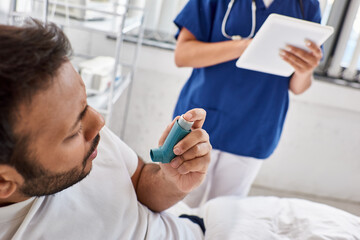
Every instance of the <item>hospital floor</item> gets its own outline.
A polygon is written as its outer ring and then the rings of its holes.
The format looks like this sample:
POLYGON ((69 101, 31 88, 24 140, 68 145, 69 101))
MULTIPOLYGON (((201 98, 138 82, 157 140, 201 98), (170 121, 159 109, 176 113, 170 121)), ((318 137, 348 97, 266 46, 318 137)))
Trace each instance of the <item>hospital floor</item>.
MULTIPOLYGON (((189 75, 191 70, 186 68, 182 69, 177 68, 170 62, 173 59, 169 59, 169 51, 161 50, 150 47, 142 47, 138 63, 138 67, 133 82, 128 112, 125 125, 123 128, 125 105, 128 92, 125 92, 114 106, 114 113, 109 124, 110 128, 117 134, 146 161, 150 161, 149 154, 149 148, 157 147, 158 139, 167 125, 172 119, 172 112, 182 86, 189 75)), ((340 201, 335 198, 327 198, 301 193, 294 191, 284 191, 256 185, 253 185, 250 192, 250 196, 274 196, 307 199, 313 201, 327 204, 344 210, 354 214, 360 216, 360 205, 358 202, 340 201)))

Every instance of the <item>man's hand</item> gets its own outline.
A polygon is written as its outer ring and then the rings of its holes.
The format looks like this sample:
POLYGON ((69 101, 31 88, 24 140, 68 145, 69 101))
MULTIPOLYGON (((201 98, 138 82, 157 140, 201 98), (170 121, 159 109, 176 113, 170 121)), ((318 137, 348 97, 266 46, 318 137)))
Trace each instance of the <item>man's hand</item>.
POLYGON ((282 59, 291 65, 295 70, 293 77, 291 78, 289 88, 293 93, 298 94, 302 93, 310 87, 312 81, 312 77, 314 69, 318 66, 322 57, 322 52, 320 47, 313 42, 306 40, 306 45, 310 51, 308 51, 298 48, 294 46, 288 45, 285 50, 280 50, 280 55, 282 59))
MULTIPOLYGON (((182 192, 187 193, 199 186, 205 177, 210 160, 210 155, 211 145, 209 141, 209 136, 206 131, 201 128, 205 120, 206 112, 202 109, 193 109, 184 114, 185 120, 194 122, 191 132, 187 136, 174 146, 174 154, 177 155, 169 164, 164 164, 160 163, 161 170, 162 170, 166 179, 171 182, 182 192)), ((163 144, 173 125, 179 117, 177 117, 167 128, 159 140, 159 145, 163 145, 163 144)))
MULTIPOLYGON (((202 109, 194 109, 187 112, 184 116, 185 120, 194 122, 192 130, 188 135, 175 145, 173 151, 177 156, 170 163, 164 164, 145 164, 139 157, 137 169, 131 178, 139 201, 150 209, 157 212, 165 210, 184 198, 186 194, 199 185, 205 177, 210 160, 210 153, 211 147, 208 134, 201 128, 205 120, 206 112, 202 109)), ((160 140, 159 145, 163 144, 173 125, 178 117, 167 127, 160 140)))

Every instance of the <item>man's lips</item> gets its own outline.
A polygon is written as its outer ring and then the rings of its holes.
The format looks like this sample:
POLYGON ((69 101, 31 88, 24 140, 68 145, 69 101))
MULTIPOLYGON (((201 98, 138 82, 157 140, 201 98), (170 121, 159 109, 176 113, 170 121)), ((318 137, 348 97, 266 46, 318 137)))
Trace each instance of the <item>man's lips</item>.
POLYGON ((97 149, 95 149, 93 153, 89 156, 88 160, 92 160, 96 158, 97 154, 97 149))
POLYGON ((84 159, 87 159, 83 161, 94 160, 92 159, 96 158, 97 154, 97 148, 99 144, 100 139, 100 135, 98 134, 95 138, 91 147, 91 148, 89 152, 92 150, 94 151, 90 154, 88 152, 88 157, 84 159))

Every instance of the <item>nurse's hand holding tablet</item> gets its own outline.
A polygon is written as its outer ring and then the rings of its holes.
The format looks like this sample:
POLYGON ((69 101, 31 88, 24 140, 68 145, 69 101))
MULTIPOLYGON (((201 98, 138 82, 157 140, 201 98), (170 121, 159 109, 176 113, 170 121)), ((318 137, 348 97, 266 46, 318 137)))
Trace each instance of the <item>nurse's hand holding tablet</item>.
POLYGON ((333 28, 309 21, 299 19, 278 14, 271 14, 264 23, 256 34, 252 42, 236 62, 236 67, 277 75, 287 77, 293 75, 290 81, 289 89, 296 94, 304 92, 310 85, 313 71, 318 65, 322 57, 322 51, 319 46, 325 42, 333 33, 333 28))
POLYGON ((279 53, 283 60, 287 62, 295 69, 295 73, 302 74, 311 74, 314 69, 319 63, 321 59, 323 54, 322 53, 321 48, 314 43, 309 40, 305 40, 306 45, 310 51, 306 51, 300 48, 294 46, 288 45, 287 45, 285 49, 281 49, 279 53))
MULTIPOLYGON (((306 41, 306 46, 308 47, 309 51, 304 50, 295 46, 287 45, 285 49, 281 49, 279 54, 283 60, 291 65, 295 70, 292 81, 290 83, 290 87, 295 94, 295 89, 300 89, 301 92, 302 79, 306 79, 311 78, 314 70, 319 64, 323 56, 321 48, 314 43, 308 40, 304 40, 306 41)), ((311 82, 308 83, 311 84, 311 82)))

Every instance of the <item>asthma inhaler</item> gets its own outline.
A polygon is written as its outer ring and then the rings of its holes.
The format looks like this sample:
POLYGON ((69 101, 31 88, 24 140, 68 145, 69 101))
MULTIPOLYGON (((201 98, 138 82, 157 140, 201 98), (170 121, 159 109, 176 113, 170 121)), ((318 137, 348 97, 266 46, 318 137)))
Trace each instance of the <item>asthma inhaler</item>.
POLYGON ((191 128, 194 122, 191 122, 187 121, 181 116, 174 124, 164 143, 161 147, 155 149, 151 149, 150 151, 150 155, 153 162, 157 162, 168 163, 176 156, 173 152, 173 149, 176 144, 188 134, 191 132, 191 128))

